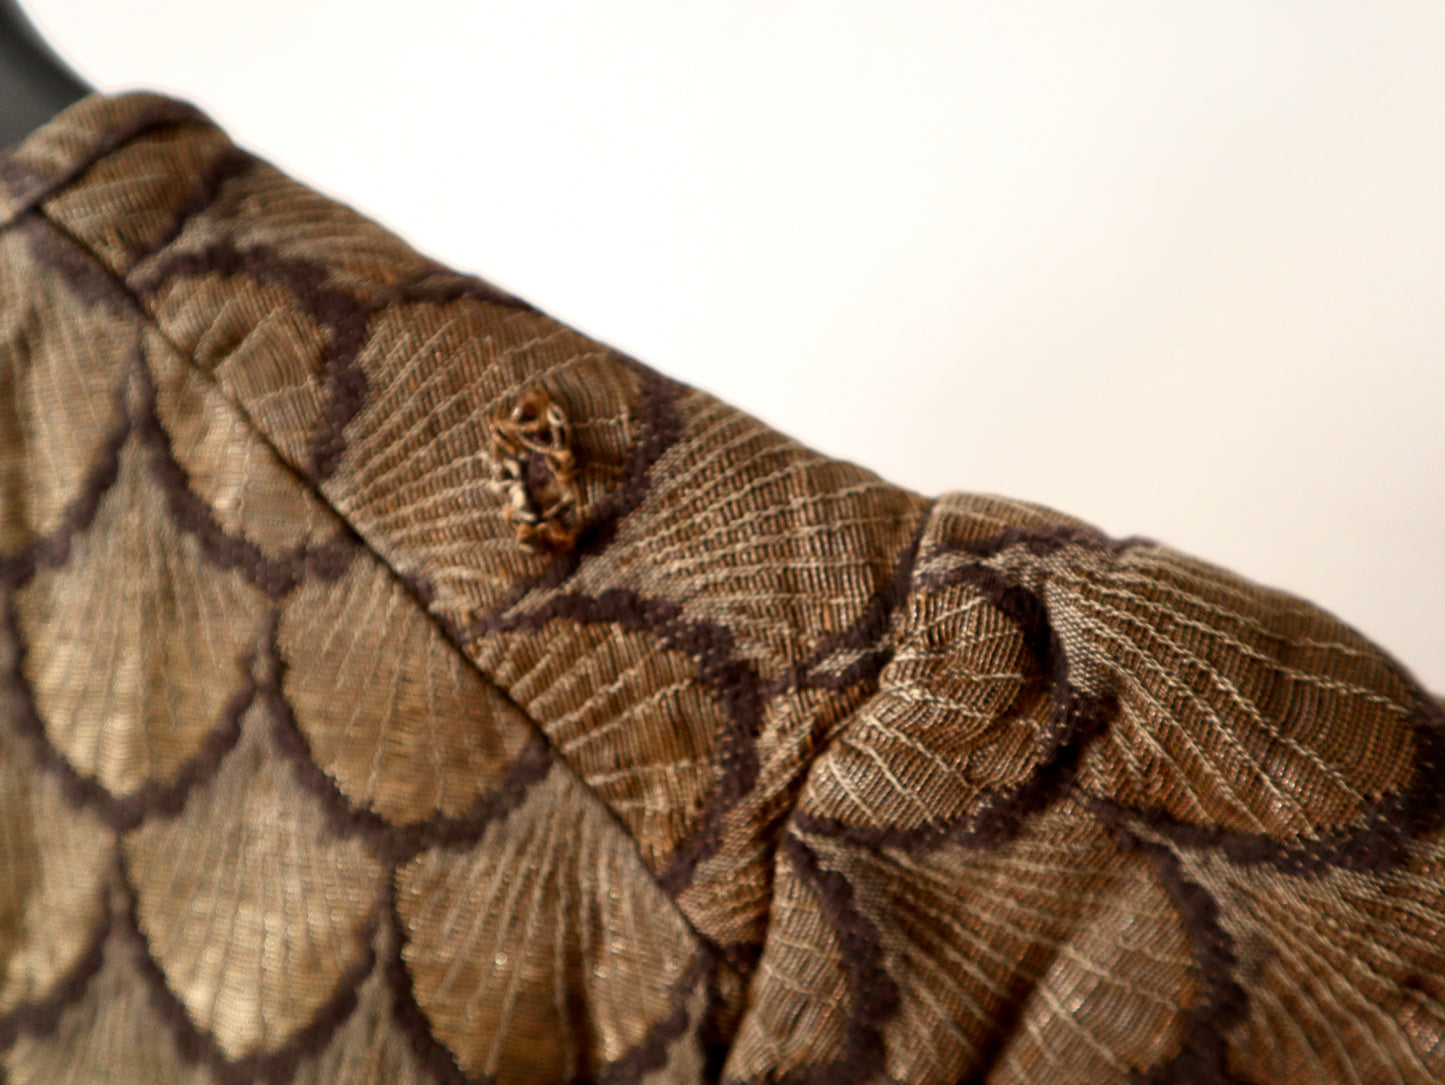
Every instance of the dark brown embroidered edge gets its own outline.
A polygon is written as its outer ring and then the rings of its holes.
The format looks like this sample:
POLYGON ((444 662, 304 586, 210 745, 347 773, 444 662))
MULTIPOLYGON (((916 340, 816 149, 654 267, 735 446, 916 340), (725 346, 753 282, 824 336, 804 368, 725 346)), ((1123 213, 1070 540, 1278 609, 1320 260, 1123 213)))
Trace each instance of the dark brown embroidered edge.
MULTIPOLYGON (((335 563, 304 550, 270 559, 247 539, 226 533, 193 492, 154 414, 154 390, 142 358, 137 366, 146 399, 145 418, 130 420, 123 408, 108 469, 99 471, 88 503, 78 502, 76 522, 46 555, 58 563, 66 558, 70 536, 90 524, 102 495, 114 481, 120 450, 133 432, 152 447, 151 472, 160 481, 178 527, 197 538, 211 562, 240 569, 267 594, 279 599, 310 571, 325 575, 335 563)), ((365 832, 384 859, 394 862, 425 847, 463 844, 474 840, 485 824, 520 801, 530 783, 550 769, 553 753, 538 729, 501 788, 479 798, 477 807, 460 818, 442 818, 399 831, 381 822, 375 835, 358 828, 370 815, 351 806, 301 747, 295 761, 300 776, 328 801, 323 803, 335 829, 365 832)), ((359 407, 364 391, 346 372, 362 342, 369 310, 336 291, 318 290, 307 261, 285 261, 260 249, 248 254, 295 274, 286 285, 334 336, 327 378, 333 393, 329 416, 340 454, 340 431, 359 407)), ((227 1062, 210 1037, 194 1028, 168 989, 144 942, 133 912, 135 895, 131 892, 130 921, 154 972, 152 990, 162 1011, 177 1024, 177 1041, 190 1058, 212 1065, 225 1080, 275 1077, 345 1019, 355 1002, 342 996, 293 1041, 285 1051, 236 1063, 227 1062)), ((629 481, 609 499, 592 525, 594 548, 605 544, 617 518, 634 508, 647 490, 646 470, 677 438, 680 428, 673 401, 679 386, 624 357, 642 376, 653 419, 629 458, 629 481)), ((274 733, 284 748, 288 737, 304 740, 298 729, 275 720, 278 707, 289 717, 289 706, 279 688, 273 614, 269 639, 273 658, 271 677, 259 682, 251 674, 244 706, 238 707, 225 737, 212 752, 217 763, 239 736, 241 716, 259 695, 273 711, 274 733)), ((97 265, 93 255, 55 222, 46 222, 45 241, 55 245, 51 263, 68 254, 67 243, 84 257, 79 262, 98 285, 98 294, 151 322, 130 286, 97 265)), ((217 193, 229 177, 245 172, 255 163, 239 153, 220 164, 163 234, 162 249, 217 193)), ((401 285, 385 300, 426 300, 431 291, 450 297, 453 293, 522 306, 514 299, 492 297, 484 283, 442 284, 419 282, 401 285)), ((35 562, 9 555, 0 570, 7 582, 26 580, 35 562)), ((318 438, 315 475, 327 475, 325 441, 318 438)), ((631 1054, 641 1068, 655 1059, 646 1047, 631 1054)), ((664 1047, 674 1023, 671 1016, 658 1034, 664 1047)), ((171 801, 178 808, 185 800, 185 789, 177 789, 171 801)), ((221 265, 231 258, 223 252, 210 254, 221 265)), ((116 393, 124 409, 126 381, 116 393)))
POLYGON ((689 835, 675 849, 657 880, 673 896, 687 887, 698 864, 720 846, 722 818, 755 784, 759 767, 754 740, 761 723, 763 703, 760 679, 751 665, 735 656, 731 631, 718 623, 685 619, 677 603, 641 597, 631 590, 618 588, 593 596, 570 594, 556 595, 534 610, 491 620, 491 630, 540 629, 555 618, 566 618, 583 624, 608 623, 630 631, 654 633, 666 649, 682 652, 694 660, 698 684, 710 691, 722 708, 728 724, 718 742, 714 757, 715 786, 689 835))
POLYGON ((800 882, 813 893, 820 911, 837 938, 851 1000, 847 1011, 846 1036, 837 1057, 828 1063, 801 1067, 767 1080, 778 1085, 853 1085, 883 1073, 886 1057, 880 1026, 898 1010, 902 1000, 895 981, 882 967, 883 951, 875 927, 855 906, 853 886, 842 873, 822 868, 816 853, 793 833, 784 833, 778 852, 789 862, 800 882))
MULTIPOLYGON (((1154 807, 1129 811, 1142 823, 1181 847, 1217 849, 1240 865, 1270 865, 1284 873, 1305 876, 1336 868, 1368 871, 1397 864, 1406 840, 1445 826, 1445 790, 1437 786, 1445 767, 1445 711, 1414 682, 1404 668, 1394 667, 1417 701, 1411 724, 1416 746, 1415 772, 1406 790, 1383 798, 1366 810, 1359 825, 1314 837, 1289 840, 1192 824, 1154 807)), ((1067 683, 1068 664, 1058 638, 1050 627, 1042 600, 991 566, 970 564, 921 578, 923 587, 935 589, 969 582, 1019 625, 1031 650, 1050 675, 1057 703, 1073 698, 1084 730, 1075 737, 1066 736, 1058 751, 1069 763, 1052 770, 1057 781, 1050 787, 1039 776, 1029 783, 1035 790, 1032 809, 1070 789, 1084 746, 1103 731, 1118 708, 1113 698, 1084 698, 1067 683)), ((914 847, 951 838, 965 843, 974 830, 958 836, 960 824, 923 826, 912 830, 853 828, 823 819, 806 823, 809 830, 829 835, 845 835, 863 844, 914 847)), ((1037 533, 1008 531, 980 545, 993 554, 1010 545, 1032 545, 1049 554, 1069 545, 1085 545, 1117 552, 1153 543, 1138 538, 1115 541, 1072 529, 1037 533)), ((1008 801, 999 813, 1012 818, 1008 801)))
POLYGON ((691 964, 669 991, 669 1000, 674 1007, 666 1017, 652 1025, 639 1043, 617 1059, 598 1068, 595 1077, 596 1085, 639 1085, 647 1075, 666 1066, 668 1061, 667 1047, 684 1035, 692 1021, 686 1003, 711 968, 711 955, 705 947, 699 949, 691 964))
POLYGON ((141 927, 137 913, 138 901, 122 856, 118 878, 124 897, 122 932, 136 944, 140 972, 156 1014, 167 1024, 181 1056, 191 1063, 205 1065, 214 1073, 220 1085, 254 1085, 258 1082, 281 1083, 291 1077, 299 1061, 321 1049, 354 1011, 357 1003, 357 990, 377 964, 374 943, 379 923, 384 921, 385 900, 377 900, 358 961, 337 980, 334 994, 313 1013, 311 1020, 280 1046, 268 1052, 235 1059, 228 1058, 211 1034, 197 1027, 176 995, 171 991, 141 927))
POLYGON ((120 452, 131 432, 132 426, 126 402, 131 377, 128 372, 121 380, 112 395, 116 420, 100 446, 100 454, 89 470, 76 496, 64 510, 59 524, 51 534, 34 537, 12 554, 0 556, 0 587, 19 589, 33 576, 38 566, 59 566, 67 560, 74 537, 87 529, 93 521, 102 499, 117 477, 120 452))
POLYGON ((807 660, 794 666, 768 688, 767 698, 791 689, 820 688, 838 690, 876 679, 893 655, 893 646, 884 642, 895 612, 905 603, 910 593, 920 546, 936 504, 930 500, 918 512, 918 522, 910 539, 896 560, 891 575, 871 596, 858 619, 843 633, 821 637, 807 660), (846 652, 858 652, 858 658, 837 673, 828 671, 825 665, 830 658, 846 652))
MULTIPOLYGON (((966 583, 976 588, 991 604, 1018 626, 1053 699, 1053 719, 1038 748, 1030 777, 1011 787, 992 791, 976 809, 956 820, 931 822, 913 827, 854 825, 841 819, 796 813, 793 820, 800 830, 820 836, 840 838, 868 848, 893 847, 914 851, 929 850, 948 844, 993 849, 1017 837, 1026 816, 1043 810, 1069 793, 1085 748, 1106 729, 1117 713, 1117 700, 1112 694, 1088 694, 1074 688, 1068 681, 1069 662, 1040 597, 1008 579, 1003 573, 984 565, 969 565, 953 570, 935 586, 966 583)), ((1038 695, 1026 684, 1020 698, 1038 695)))
POLYGON ((166 783, 149 782, 128 796, 115 796, 95 778, 81 774, 50 741, 22 667, 28 649, 19 632, 13 596, 5 603, 4 632, 13 645, 12 660, 0 678, 14 700, 16 732, 28 740, 39 764, 57 778, 67 799, 77 807, 93 810, 110 828, 124 833, 148 816, 170 817, 181 811, 192 789, 208 780, 240 737, 240 720, 255 700, 258 688, 253 676, 254 654, 245 661, 242 684, 228 701, 219 718, 194 755, 180 765, 166 783))
POLYGON ((14 227, 26 240, 36 261, 48 265, 60 273, 54 278, 80 302, 83 311, 104 305, 123 319, 144 318, 144 314, 133 295, 95 259, 89 250, 63 227, 37 209, 18 221, 14 227))
POLYGON ((379 294, 375 299, 363 300, 329 285, 326 267, 300 257, 286 257, 261 244, 243 249, 226 240, 197 251, 162 256, 129 286, 143 296, 174 280, 216 274, 231 276, 245 274, 258 281, 279 285, 290 293, 302 310, 330 334, 330 350, 323 369, 328 395, 322 415, 310 436, 311 462, 304 473, 314 482, 322 482, 334 473, 345 450, 344 431, 364 405, 368 379, 358 363, 373 316, 397 302, 426 302, 468 297, 513 308, 529 307, 475 279, 439 284, 433 281, 436 272, 425 273, 379 294))
POLYGON ((1415 743, 1415 764, 1411 781, 1403 791, 1385 797, 1367 807, 1358 825, 1312 836, 1282 839, 1262 834, 1250 834, 1186 822, 1157 807, 1134 809, 1097 796, 1092 799, 1097 807, 1117 810, 1183 849, 1218 850, 1239 866, 1266 865, 1291 876, 1311 877, 1336 869, 1369 872, 1387 869, 1404 861, 1407 842, 1445 826, 1445 789, 1439 785, 1445 770, 1445 713, 1424 690, 1415 689, 1416 707, 1410 723, 1415 743))
POLYGON ((298 544, 273 557, 243 534, 228 532, 216 519, 208 505, 191 489, 187 473, 174 456, 169 437, 156 416, 156 389, 147 369, 140 376, 145 406, 137 423, 138 436, 151 450, 151 472, 164 494, 175 524, 196 539, 212 564, 222 569, 237 569, 271 599, 281 599, 309 576, 325 581, 337 579, 347 570, 360 545, 353 532, 344 526, 335 536, 319 544, 298 544))
POLYGON ((147 249, 131 251, 130 255, 134 265, 165 249, 180 235, 191 220, 209 210, 216 203, 227 182, 246 176, 263 163, 259 158, 231 144, 196 178, 190 194, 177 205, 173 217, 157 234, 147 249))
POLYGON ((1089 808, 1126 850, 1140 853, 1152 864, 1157 878, 1173 902, 1194 949, 1204 1002, 1183 1012, 1180 1027, 1183 1037, 1181 1048, 1171 1059, 1130 1077, 1140 1085, 1227 1085, 1238 1080, 1229 1073, 1227 1065, 1227 1033, 1248 1011, 1248 995, 1235 977, 1236 959, 1232 939, 1219 923, 1219 905, 1208 891, 1187 877, 1177 856, 1167 847, 1141 838, 1129 829, 1127 814, 1109 804, 1089 802, 1089 808))
POLYGON ((371 810, 354 804, 311 756, 309 744, 283 691, 285 664, 276 641, 279 614, 272 617, 267 652, 267 668, 257 690, 271 717, 273 741, 280 752, 290 761, 296 778, 308 792, 319 799, 334 832, 343 838, 361 836, 379 857, 397 867, 423 850, 436 847, 459 847, 475 843, 492 822, 504 817, 523 803, 532 786, 546 777, 555 757, 543 732, 535 727, 522 751, 493 788, 478 795, 465 812, 457 816, 437 815, 412 825, 397 826, 371 810))
POLYGON ((361 408, 367 391, 367 380, 357 361, 366 340, 370 320, 377 308, 329 285, 327 269, 312 261, 295 257, 284 257, 264 245, 241 249, 229 241, 218 241, 199 251, 178 253, 160 259, 130 286, 139 294, 152 294, 162 283, 214 273, 229 276, 245 273, 257 279, 284 287, 295 299, 302 309, 331 334, 331 349, 323 371, 328 394, 323 414, 311 435, 311 462, 307 473, 313 482, 323 481, 333 473, 344 450, 343 431, 361 408))
POLYGON ((0 180, 7 188, 12 204, 8 214, 0 218, 0 229, 55 192, 67 186, 100 159, 150 129, 166 125, 187 123, 210 126, 210 120, 192 104, 147 93, 128 96, 134 103, 128 115, 97 131, 87 134, 87 145, 70 159, 59 173, 52 175, 42 173, 24 161, 24 153, 31 140, 51 136, 78 115, 89 116, 108 105, 125 104, 125 99, 107 99, 97 92, 75 103, 0 156, 0 180))
POLYGON ((384 901, 385 916, 392 928, 390 950, 383 964, 385 981, 392 999, 392 1015, 398 1027, 409 1041, 414 1055, 439 1085, 495 1085, 489 1080, 472 1079, 463 1072, 451 1051, 434 1036, 429 1019, 416 1000, 412 979, 402 956, 402 947, 407 943, 406 934, 395 900, 395 866, 385 880, 384 901))
POLYGON ((65 1010, 83 998, 90 983, 103 966, 105 944, 110 935, 114 921, 111 903, 111 878, 106 878, 99 892, 101 917, 91 935, 90 943, 67 972, 63 974, 41 998, 23 1002, 0 1017, 0 1052, 7 1051, 22 1035, 43 1036, 51 1034, 58 1025, 65 1010))

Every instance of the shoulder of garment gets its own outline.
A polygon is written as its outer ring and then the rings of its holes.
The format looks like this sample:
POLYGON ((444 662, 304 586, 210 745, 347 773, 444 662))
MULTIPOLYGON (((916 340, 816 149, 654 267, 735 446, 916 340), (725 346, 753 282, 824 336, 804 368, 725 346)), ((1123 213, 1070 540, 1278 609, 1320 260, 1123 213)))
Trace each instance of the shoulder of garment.
POLYGON ((188 1082, 1216 1082, 1433 1082, 1445 1078, 1445 712, 1390 657, 1322 610, 1146 540, 1112 540, 1082 522, 1020 501, 958 493, 928 500, 817 452, 584 336, 496 289, 427 260, 382 228, 240 149, 193 107, 154 94, 86 98, 0 160, 0 1081, 188 1082))

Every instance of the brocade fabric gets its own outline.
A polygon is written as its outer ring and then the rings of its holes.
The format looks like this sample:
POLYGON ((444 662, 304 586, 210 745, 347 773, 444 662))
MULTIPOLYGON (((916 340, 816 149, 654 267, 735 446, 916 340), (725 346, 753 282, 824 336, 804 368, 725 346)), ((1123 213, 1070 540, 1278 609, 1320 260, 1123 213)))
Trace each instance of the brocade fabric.
POLYGON ((416 252, 380 227, 240 149, 193 107, 149 93, 84 99, 0 160, 0 1073, 9 1083, 821 1083, 1442 1082, 1445 1074, 1445 713, 1393 659, 1317 607, 1144 540, 1113 540, 1077 520, 1017 500, 953 493, 929 500, 820 454, 416 252))

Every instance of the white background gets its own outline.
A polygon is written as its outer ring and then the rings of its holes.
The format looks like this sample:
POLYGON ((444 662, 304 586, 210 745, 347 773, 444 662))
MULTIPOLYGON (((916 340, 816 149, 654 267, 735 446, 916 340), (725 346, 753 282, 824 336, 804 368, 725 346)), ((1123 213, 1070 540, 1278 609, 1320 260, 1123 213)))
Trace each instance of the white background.
POLYGON ((713 391, 812 444, 919 490, 1000 491, 1064 509, 1117 534, 1144 534, 1312 598, 1382 643, 1439 691, 1445 682, 1445 3, 1226 0, 885 3, 789 0, 530 2, 319 0, 28 0, 28 8, 59 52, 101 89, 158 88, 197 102, 253 150, 390 225, 427 252, 490 279, 666 372, 713 391))

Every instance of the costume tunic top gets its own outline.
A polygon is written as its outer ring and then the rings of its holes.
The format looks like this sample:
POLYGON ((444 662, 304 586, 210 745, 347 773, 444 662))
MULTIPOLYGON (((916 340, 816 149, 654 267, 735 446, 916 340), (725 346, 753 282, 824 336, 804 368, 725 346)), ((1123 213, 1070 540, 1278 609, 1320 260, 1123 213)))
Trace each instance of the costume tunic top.
POLYGON ((4 1082, 788 1082, 792 1083, 1429 1082, 1445 1081, 1445 713, 1392 658, 1311 604, 1143 540, 1113 540, 1075 519, 1016 500, 954 493, 928 500, 819 453, 415 252, 385 230, 240 149, 193 107, 152 94, 85 98, 0 160, 0 1072, 4 1082))

